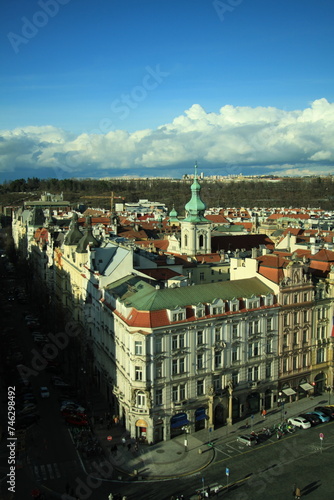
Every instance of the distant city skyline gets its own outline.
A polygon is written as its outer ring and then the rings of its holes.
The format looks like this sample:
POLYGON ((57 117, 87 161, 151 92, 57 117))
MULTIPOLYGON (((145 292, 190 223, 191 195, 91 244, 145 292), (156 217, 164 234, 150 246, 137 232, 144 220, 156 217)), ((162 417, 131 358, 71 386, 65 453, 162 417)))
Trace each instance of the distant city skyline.
POLYGON ((261 175, 296 176, 332 174, 334 170, 334 102, 333 25, 334 5, 332 0, 306 0, 302 2, 257 0, 171 0, 167 3, 154 0, 96 0, 41 0, 30 2, 18 1, 3 3, 0 8, 1 57, 0 98, 0 181, 31 177, 47 178, 136 176, 143 177, 179 177, 192 172, 195 161, 204 175, 261 175))

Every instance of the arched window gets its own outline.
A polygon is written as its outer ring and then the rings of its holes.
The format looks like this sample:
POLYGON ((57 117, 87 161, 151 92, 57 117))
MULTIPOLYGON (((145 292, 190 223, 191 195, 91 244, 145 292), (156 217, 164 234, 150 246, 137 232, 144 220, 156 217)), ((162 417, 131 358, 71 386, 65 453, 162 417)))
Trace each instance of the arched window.
POLYGON ((203 248, 204 244, 204 236, 201 234, 199 237, 199 247, 202 248, 203 248))
POLYGON ((138 391, 137 394, 136 398, 137 402, 137 407, 144 407, 146 402, 146 398, 145 394, 141 391, 138 391))

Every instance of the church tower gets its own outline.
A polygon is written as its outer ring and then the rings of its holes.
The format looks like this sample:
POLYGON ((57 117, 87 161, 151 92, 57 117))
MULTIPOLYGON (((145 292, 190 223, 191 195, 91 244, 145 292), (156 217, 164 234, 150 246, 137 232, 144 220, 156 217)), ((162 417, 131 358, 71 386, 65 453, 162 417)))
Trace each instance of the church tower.
POLYGON ((195 165, 195 169, 194 180, 191 186, 191 199, 185 206, 186 216, 181 223, 181 253, 191 256, 199 254, 206 254, 211 253, 211 224, 204 216, 204 212, 206 208, 206 204, 201 200, 200 193, 201 186, 198 181, 197 172, 197 165, 195 165))

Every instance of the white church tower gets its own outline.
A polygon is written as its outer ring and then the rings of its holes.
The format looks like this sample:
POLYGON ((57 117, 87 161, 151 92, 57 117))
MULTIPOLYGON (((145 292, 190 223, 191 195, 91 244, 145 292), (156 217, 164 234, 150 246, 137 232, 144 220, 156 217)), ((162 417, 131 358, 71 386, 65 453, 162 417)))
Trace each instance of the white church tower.
POLYGON ((206 208, 206 204, 200 199, 200 191, 201 187, 198 181, 197 172, 197 165, 195 165, 195 169, 194 180, 191 187, 191 193, 192 193, 190 201, 185 205, 186 217, 181 223, 181 253, 191 256, 199 254, 206 254, 211 253, 211 224, 204 216, 204 212, 206 208))

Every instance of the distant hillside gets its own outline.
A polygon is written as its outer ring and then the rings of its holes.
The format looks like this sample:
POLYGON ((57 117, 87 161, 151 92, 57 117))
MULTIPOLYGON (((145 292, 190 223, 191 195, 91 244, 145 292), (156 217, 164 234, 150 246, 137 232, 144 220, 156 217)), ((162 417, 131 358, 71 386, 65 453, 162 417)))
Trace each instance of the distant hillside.
MULTIPOLYGON (((154 179, 132 180, 88 180, 67 179, 63 180, 53 179, 42 180, 35 178, 26 180, 20 179, 0 185, 0 203, 4 205, 22 203, 26 199, 38 199, 43 192, 58 193, 63 193, 64 199, 76 204, 84 204, 95 207, 110 208, 110 201, 111 191, 115 196, 115 202, 121 201, 116 197, 123 197, 125 202, 135 202, 142 198, 165 203, 170 210, 174 205, 179 214, 183 216, 185 203, 189 200, 191 180, 166 180, 154 179)), ((246 180, 225 182, 201 180, 201 197, 208 207, 281 207, 317 207, 327 210, 334 210, 334 184, 332 176, 327 177, 285 178, 278 182, 273 182, 266 180, 246 180)))

